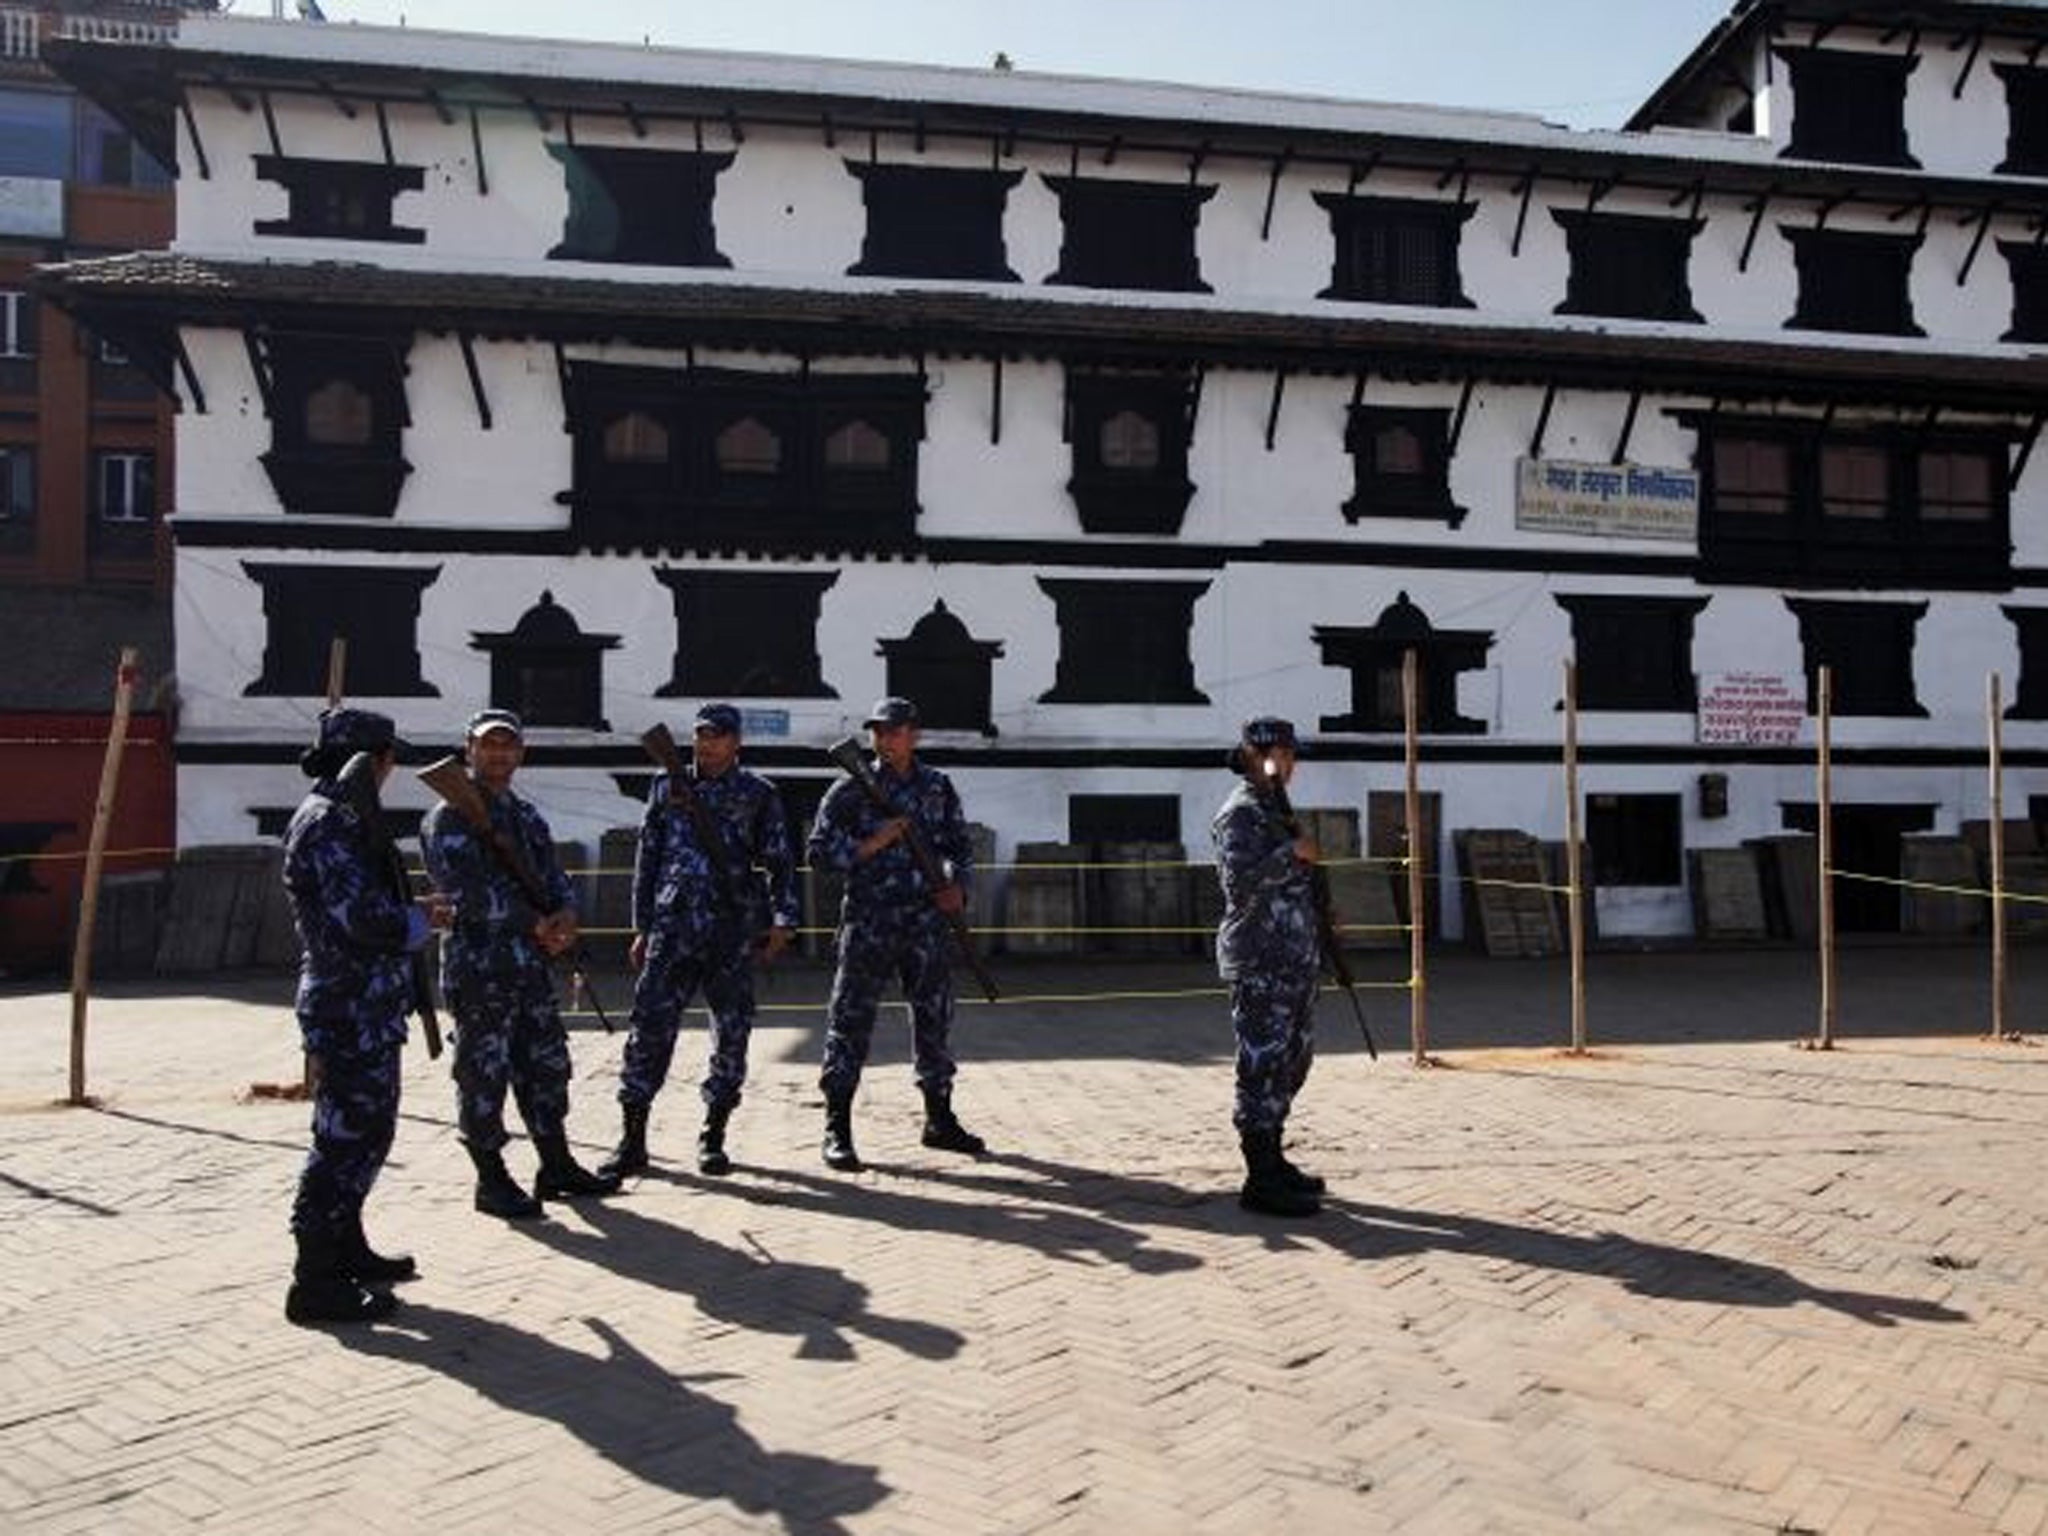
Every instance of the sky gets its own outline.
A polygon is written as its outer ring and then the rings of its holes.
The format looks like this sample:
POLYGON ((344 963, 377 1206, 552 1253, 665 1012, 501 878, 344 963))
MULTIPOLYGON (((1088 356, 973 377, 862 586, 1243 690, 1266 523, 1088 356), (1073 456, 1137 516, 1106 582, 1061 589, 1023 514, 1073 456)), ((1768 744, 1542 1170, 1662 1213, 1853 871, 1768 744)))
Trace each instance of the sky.
MULTIPOLYGON (((1617 127, 1730 8, 1729 0, 857 0, 344 0, 317 0, 331 25, 353 22, 464 31, 985 68, 1000 50, 1018 70, 1176 82, 1281 93, 1528 112, 1577 128, 1617 127)), ((275 0, 222 0, 230 14, 268 17, 275 0)))

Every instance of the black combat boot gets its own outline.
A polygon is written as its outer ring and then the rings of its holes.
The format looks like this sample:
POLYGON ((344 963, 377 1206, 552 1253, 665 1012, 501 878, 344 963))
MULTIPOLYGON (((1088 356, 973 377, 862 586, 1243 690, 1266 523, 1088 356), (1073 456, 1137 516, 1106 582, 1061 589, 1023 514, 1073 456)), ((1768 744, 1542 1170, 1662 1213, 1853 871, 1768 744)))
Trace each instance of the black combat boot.
POLYGON ((533 1198, 537 1200, 599 1200, 619 1192, 619 1181, 592 1172, 569 1155, 569 1138, 558 1131, 551 1136, 534 1136, 534 1149, 540 1153, 540 1172, 533 1176, 533 1198))
POLYGON ((705 1122, 698 1136, 697 1166, 700 1173, 709 1176, 722 1176, 731 1172, 732 1164, 724 1145, 725 1133, 733 1105, 707 1107, 705 1122))
POLYGON ((469 1143, 467 1149, 478 1174, 473 1207, 479 1212, 509 1220, 531 1220, 545 1215, 538 1199, 530 1196, 513 1181, 498 1149, 486 1150, 469 1143))
POLYGON ((979 1157, 987 1151, 985 1140, 966 1130, 955 1116, 950 1104, 950 1088, 928 1086, 922 1089, 926 1114, 921 1140, 925 1147, 956 1152, 979 1157))
POLYGON ((646 1172, 650 1166, 646 1137, 649 1114, 649 1105, 623 1104, 622 1109, 622 1129, 621 1138, 615 1150, 597 1169, 598 1177, 616 1182, 646 1172))
POLYGON ((387 1285, 416 1279, 418 1273, 416 1262, 411 1254, 382 1255, 368 1245, 359 1210, 347 1220, 341 1231, 339 1261, 341 1273, 362 1285, 387 1285))
POLYGON ((1241 1145, 1247 1172, 1240 1194, 1240 1205, 1247 1210, 1275 1216, 1310 1216, 1320 1211, 1320 1202, 1314 1193, 1290 1181, 1282 1170, 1279 1131, 1241 1131, 1241 1145))
POLYGON ((399 1302, 388 1291, 367 1289, 343 1272, 341 1265, 341 1239, 334 1234, 296 1233, 297 1257, 284 1311, 288 1321, 301 1326, 322 1324, 367 1322, 386 1317, 396 1310, 399 1302))
POLYGON ((1326 1192, 1327 1185, 1324 1178, 1300 1168, 1290 1160, 1282 1149, 1279 1154, 1279 1168, 1283 1177, 1294 1186, 1312 1195, 1320 1196, 1326 1192))
POLYGON ((855 1148, 851 1127, 851 1091, 826 1095, 826 1127, 822 1145, 822 1157, 828 1167, 844 1172, 860 1172, 864 1166, 855 1148))

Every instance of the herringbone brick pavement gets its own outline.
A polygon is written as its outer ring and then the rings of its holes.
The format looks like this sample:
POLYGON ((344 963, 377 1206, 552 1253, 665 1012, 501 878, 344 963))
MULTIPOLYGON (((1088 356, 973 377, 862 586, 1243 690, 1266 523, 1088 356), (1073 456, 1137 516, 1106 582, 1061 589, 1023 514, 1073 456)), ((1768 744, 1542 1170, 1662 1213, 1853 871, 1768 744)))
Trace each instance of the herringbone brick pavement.
MULTIPOLYGON (((1294 1130, 1297 1155, 1333 1181, 1323 1217, 1276 1225, 1237 1210, 1224 1012, 1213 998, 964 1013, 960 1110, 998 1149, 979 1163, 921 1150, 899 1019, 889 1019, 855 1121, 872 1172, 848 1179, 817 1163, 816 1016, 773 1014, 733 1136, 740 1172, 716 1182, 690 1172, 695 1085, 675 1082, 655 1110, 656 1171, 614 1202, 551 1207, 551 1220, 519 1229, 474 1215, 443 1069, 409 1055, 405 1125, 370 1214, 373 1236, 418 1252, 424 1272, 390 1326, 323 1334, 284 1324, 285 1206, 303 1147, 304 1107, 241 1099, 237 1090, 296 1070, 285 985, 271 978, 178 998, 133 991, 94 1004, 94 1110, 60 1110, 66 1000, 22 990, 0 998, 0 1524, 24 1532, 1032 1532, 2048 1532, 2048 1052, 1947 1035, 1869 1034, 1824 1057, 1763 1038, 1699 1040, 1683 1001, 1718 986, 1743 997, 1736 1035, 1806 1033, 1810 995, 1762 986, 1743 957, 1678 957, 1640 1001, 1638 1038, 1583 1061, 1506 1043, 1444 1003, 1445 1070, 1365 1064, 1336 1005, 1294 1130)), ((593 1157, 613 1136, 619 1039, 578 1031, 576 1141, 593 1157)), ((1947 1017, 1933 988, 1976 962, 1939 954, 1906 963, 1888 1024, 1947 1017)), ((787 1001, 816 993, 817 976, 777 984, 787 1001)))

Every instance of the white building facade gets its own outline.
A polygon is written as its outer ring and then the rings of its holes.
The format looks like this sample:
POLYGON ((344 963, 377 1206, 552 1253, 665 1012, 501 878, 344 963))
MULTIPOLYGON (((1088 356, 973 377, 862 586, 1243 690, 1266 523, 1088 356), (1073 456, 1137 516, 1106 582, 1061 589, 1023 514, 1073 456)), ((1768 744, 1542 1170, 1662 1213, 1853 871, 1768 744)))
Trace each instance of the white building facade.
POLYGON ((1623 132, 1574 132, 1525 117, 1259 96, 1172 86, 219 19, 193 20, 169 48, 70 47, 56 63, 180 168, 176 249, 50 269, 46 290, 147 363, 180 400, 175 508, 181 844, 250 840, 291 806, 334 635, 349 640, 348 694, 431 744, 488 701, 534 721, 526 786, 569 840, 633 822, 641 728, 720 696, 749 710, 749 756, 806 804, 831 776, 822 752, 888 691, 920 698, 928 746, 1006 855, 1024 841, 1182 840, 1200 856, 1238 722, 1287 714, 1310 740, 1296 802, 1363 812, 1376 852, 1396 851, 1402 654, 1417 651, 1437 868, 1463 827, 1562 835, 1561 664, 1578 666, 1581 757, 1603 932, 1674 935, 1693 922, 1684 853, 1812 827, 1814 678, 1831 666, 1846 865, 1896 874, 1899 837, 1986 816, 1986 676, 2004 679, 2010 798, 2022 806, 2048 760, 2048 464, 2031 460, 2048 402, 2048 14, 1951 2, 1871 25, 1849 8, 1745 0, 1623 132))

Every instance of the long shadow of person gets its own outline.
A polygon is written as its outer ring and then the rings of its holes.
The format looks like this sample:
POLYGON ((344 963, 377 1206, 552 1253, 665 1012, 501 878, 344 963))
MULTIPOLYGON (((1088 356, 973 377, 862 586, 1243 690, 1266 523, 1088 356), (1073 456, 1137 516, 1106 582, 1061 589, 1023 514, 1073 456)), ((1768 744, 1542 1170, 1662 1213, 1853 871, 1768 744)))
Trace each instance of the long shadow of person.
POLYGON ((762 1184, 724 1186, 749 1202, 878 1223, 904 1230, 936 1231, 1029 1248, 1061 1262, 1113 1262, 1140 1274, 1163 1274, 1199 1268, 1200 1256, 1152 1245, 1149 1233, 1093 1214, 1078 1198, 1045 1199, 1047 1186, 1027 1180, 967 1177, 870 1163, 871 1171, 907 1181, 924 1181, 987 1194, 995 1198, 974 1202, 944 1199, 875 1182, 850 1180, 843 1175, 818 1175, 792 1169, 761 1170, 762 1184))
POLYGON ((533 1223, 522 1230, 533 1239, 565 1255, 584 1260, 615 1275, 688 1296, 702 1313, 750 1331, 798 1336, 797 1358, 850 1361, 856 1354, 849 1335, 858 1334, 925 1359, 946 1359, 958 1354, 966 1340, 955 1330, 919 1320, 893 1317, 871 1311, 869 1287, 832 1268, 749 1256, 670 1224, 639 1215, 615 1203, 588 1202, 579 1211, 592 1230, 582 1230, 557 1222, 533 1223))
POLYGON ((1968 1321, 1968 1315, 1943 1304, 1906 1297, 1813 1286, 1777 1266, 1605 1232, 1583 1235, 1503 1223, 1465 1215, 1396 1208, 1327 1198, 1324 1218, 1311 1229, 1317 1237, 1355 1258, 1370 1260, 1424 1251, 1464 1252, 1536 1267, 1609 1277, 1634 1294, 1717 1305, 1780 1308, 1808 1301, 1879 1327, 1894 1327, 1899 1320, 1950 1323, 1968 1321))
POLYGON ((584 1321, 605 1347, 604 1355, 586 1354, 500 1322, 409 1302, 386 1326, 337 1332, 336 1340, 359 1353, 394 1360, 446 1375, 509 1412, 558 1423, 628 1475, 686 1498, 727 1501, 749 1516, 773 1515, 795 1536, 840 1536, 843 1518, 874 1507, 891 1491, 874 1467, 799 1453, 769 1451, 739 1425, 736 1409, 690 1387, 726 1378, 717 1374, 681 1377, 667 1370, 597 1318, 584 1321))

